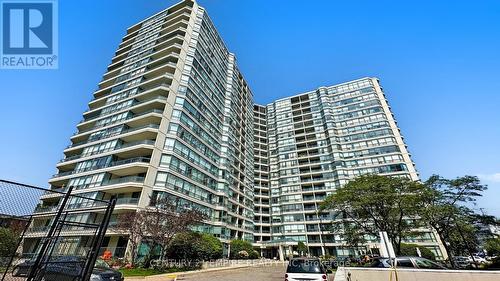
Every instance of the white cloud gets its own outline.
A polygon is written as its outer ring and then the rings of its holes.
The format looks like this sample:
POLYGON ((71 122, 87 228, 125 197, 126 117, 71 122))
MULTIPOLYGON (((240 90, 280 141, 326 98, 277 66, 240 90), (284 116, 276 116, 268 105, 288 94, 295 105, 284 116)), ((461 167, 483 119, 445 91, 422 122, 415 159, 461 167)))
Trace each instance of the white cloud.
POLYGON ((492 174, 479 174, 477 175, 482 181, 494 183, 500 183, 500 173, 494 173, 492 174))

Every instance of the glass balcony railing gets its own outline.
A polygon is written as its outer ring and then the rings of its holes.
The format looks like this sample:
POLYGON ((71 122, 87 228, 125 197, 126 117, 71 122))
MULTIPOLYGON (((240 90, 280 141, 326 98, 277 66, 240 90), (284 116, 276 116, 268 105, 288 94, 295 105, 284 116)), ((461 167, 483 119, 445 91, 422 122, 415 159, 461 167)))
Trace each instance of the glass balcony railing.
POLYGON ((71 175, 73 174, 86 172, 105 168, 134 163, 149 163, 150 159, 151 158, 143 157, 135 157, 137 158, 126 159, 112 162, 108 164, 98 165, 90 167, 83 169, 76 170, 64 172, 53 175, 52 179, 53 178, 61 177, 71 175))
POLYGON ((146 103, 151 101, 158 100, 162 100, 166 101, 167 99, 167 97, 163 96, 156 96, 145 100, 139 101, 135 101, 131 104, 125 107, 116 109, 117 110, 113 110, 106 112, 104 112, 95 116, 90 117, 85 119, 82 119, 78 124, 86 122, 102 117, 107 116, 113 113, 133 107, 137 105, 146 103))
MULTIPOLYGON (((93 199, 88 199, 90 200, 85 200, 81 202, 72 203, 66 205, 65 210, 73 209, 82 209, 95 208, 106 207, 107 203, 103 201, 96 201, 93 199)), ((34 213, 43 213, 56 212, 59 207, 59 203, 58 205, 44 206, 40 205, 35 208, 34 213)), ((139 198, 123 197, 125 198, 118 198, 115 205, 137 205, 139 201, 139 198)), ((43 229, 38 230, 42 231, 43 229)))
POLYGON ((38 213, 53 212, 57 210, 58 206, 59 205, 50 206, 46 206, 40 205, 35 208, 34 213, 38 213))
POLYGON ((163 112, 163 110, 157 109, 153 109, 139 114, 133 114, 125 118, 114 121, 107 123, 102 124, 94 126, 91 128, 83 130, 80 130, 74 133, 74 135, 78 135, 87 132, 92 131, 96 129, 108 126, 114 124, 122 122, 135 118, 152 113, 157 113, 162 114, 163 112))
MULTIPOLYGON (((144 183, 145 177, 135 176, 126 176, 128 177, 124 177, 108 180, 106 180, 99 184, 97 183, 88 184, 75 186, 73 190, 79 190, 91 188, 104 187, 117 184, 128 183, 144 183)), ((53 194, 60 195, 60 193, 54 193, 57 192, 66 192, 68 188, 70 187, 66 186, 65 187, 57 188, 53 188, 44 192, 44 195, 48 195, 53 194)))
POLYGON ((65 158, 60 160, 59 163, 70 161, 81 158, 99 154, 107 152, 121 149, 129 147, 143 144, 150 145, 154 145, 155 141, 151 140, 141 140, 143 141, 139 141, 128 143, 119 144, 114 147, 98 151, 95 151, 91 153, 75 155, 70 157, 65 158))
POLYGON ((118 198, 116 202, 116 205, 137 205, 139 201, 139 198, 118 198))
POLYGON ((159 125, 154 124, 150 124, 148 125, 142 126, 125 130, 120 131, 104 137, 103 138, 88 140, 81 142, 71 144, 66 147, 67 148, 69 148, 79 146, 84 144, 93 142, 104 139, 112 137, 118 135, 120 135, 143 129, 148 128, 158 129, 159 127, 159 125))

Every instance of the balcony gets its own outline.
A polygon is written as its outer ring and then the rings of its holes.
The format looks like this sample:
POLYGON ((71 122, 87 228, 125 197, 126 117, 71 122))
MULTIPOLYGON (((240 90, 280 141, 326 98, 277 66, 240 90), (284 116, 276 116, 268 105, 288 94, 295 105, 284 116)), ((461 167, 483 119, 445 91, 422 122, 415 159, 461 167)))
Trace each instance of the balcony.
POLYGON ((62 177, 74 174, 97 170, 112 167, 134 163, 149 163, 150 159, 151 158, 143 157, 138 157, 134 158, 115 161, 108 164, 103 165, 99 165, 83 169, 70 171, 56 174, 52 176, 53 179, 62 177))
POLYGON ((163 96, 156 96, 154 97, 149 97, 148 99, 140 100, 136 100, 129 105, 125 107, 118 109, 113 110, 109 112, 105 112, 93 117, 90 117, 81 121, 77 126, 77 129, 81 132, 98 128, 107 126, 116 123, 120 122, 124 120, 123 118, 112 121, 114 122, 109 122, 97 125, 97 124, 103 120, 109 119, 110 117, 125 113, 127 113, 131 116, 136 116, 145 112, 156 109, 163 109, 167 101, 167 97, 163 96))
MULTIPOLYGON (((128 65, 148 56, 156 58, 165 57, 169 54, 166 54, 167 50, 173 45, 177 45, 182 46, 183 38, 186 28, 182 26, 177 26, 174 30, 170 30, 170 31, 166 36, 160 37, 157 41, 156 45, 149 48, 143 50, 131 56, 128 55, 128 53, 116 56, 112 59, 112 63, 108 67, 108 72, 104 77, 110 77, 106 79, 111 79, 115 75, 117 70, 126 65, 128 65), (108 74, 113 73, 112 75, 108 74)), ((95 92, 96 96, 102 96, 100 92, 106 88, 100 88, 95 92)), ((176 54, 180 53, 180 48, 177 48, 176 54)))
MULTIPOLYGON (((142 76, 148 79, 160 75, 164 73, 169 73, 173 74, 176 68, 177 63, 176 62, 179 51, 183 45, 176 43, 170 43, 172 45, 160 51, 164 54, 162 56, 150 55, 150 61, 141 65, 138 64, 136 68, 131 68, 128 72, 122 73, 118 73, 114 76, 110 78, 99 83, 99 89, 112 89, 112 87, 119 85, 128 81, 133 80, 142 76), (133 72, 141 68, 146 68, 142 70, 144 72, 133 72)), ((129 65, 132 65, 138 62, 134 62, 129 65)))
POLYGON ((44 213, 55 212, 58 208, 60 206, 56 205, 52 206, 47 206, 39 205, 35 207, 34 213, 44 213))
POLYGON ((120 44, 117 52, 139 41, 143 40, 147 40, 148 36, 143 38, 139 38, 142 34, 149 32, 160 25, 162 29, 181 19, 189 20, 190 15, 191 11, 188 7, 170 14, 166 17, 164 22, 162 21, 149 26, 144 28, 138 28, 133 32, 126 35, 123 40, 120 44))
POLYGON ((95 151, 91 153, 86 154, 82 154, 76 155, 62 159, 59 162, 58 166, 60 166, 59 164, 71 161, 78 159, 87 157, 95 155, 101 154, 112 151, 118 151, 129 147, 143 145, 151 145, 151 146, 155 144, 155 140, 144 140, 140 141, 135 141, 135 142, 119 144, 112 148, 104 149, 106 150, 95 151))
POLYGON ((116 202, 116 205, 137 205, 139 201, 139 198, 118 198, 116 202))
MULTIPOLYGON (((96 115, 92 116, 82 119, 79 123, 79 125, 85 123, 89 122, 102 117, 108 116, 121 111, 125 111, 127 109, 135 107, 138 105, 147 103, 149 102, 158 100, 165 101, 167 100, 167 97, 163 96, 158 96, 148 97, 143 99, 139 98, 140 93, 136 93, 138 94, 133 95, 127 98, 136 97, 136 98, 131 104, 126 107, 118 108, 120 109, 108 110, 107 112, 103 112, 103 110, 111 107, 113 106, 111 106, 101 109, 101 113, 96 115)), ((125 98, 124 100, 119 100, 119 102, 125 102, 125 98)))
MULTIPOLYGON (((140 184, 144 183, 145 177, 135 176, 125 176, 127 177, 122 177, 104 181, 100 184, 90 184, 75 186, 73 188, 73 193, 79 193, 79 191, 83 191, 87 192, 86 189, 104 189, 114 187, 113 191, 115 191, 114 185, 133 185, 140 184)), ((45 191, 41 198, 42 199, 50 198, 55 197, 59 197, 63 195, 62 193, 67 191, 69 187, 67 186, 57 188, 53 188, 50 190, 45 191)))
POLYGON ((132 119, 136 119, 143 116, 150 114, 163 114, 163 110, 159 109, 154 109, 141 113, 137 114, 133 114, 125 118, 114 121, 109 123, 103 124, 87 129, 76 132, 74 134, 75 137, 79 135, 93 131, 100 128, 107 127, 111 125, 121 123, 125 123, 131 120, 132 119))
POLYGON ((88 143, 97 142, 104 139, 110 138, 114 136, 120 135, 124 135, 132 132, 144 129, 158 129, 160 125, 154 124, 151 124, 147 125, 134 128, 127 129, 120 132, 115 133, 99 139, 86 140, 86 141, 79 142, 68 145, 66 148, 67 149, 83 145, 88 143))

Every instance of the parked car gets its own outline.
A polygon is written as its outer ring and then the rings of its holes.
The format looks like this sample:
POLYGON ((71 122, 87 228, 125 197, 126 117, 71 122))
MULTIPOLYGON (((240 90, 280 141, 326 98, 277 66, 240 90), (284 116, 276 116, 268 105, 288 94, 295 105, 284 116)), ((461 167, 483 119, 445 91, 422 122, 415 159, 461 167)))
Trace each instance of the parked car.
POLYGON ((329 277, 328 274, 332 271, 328 271, 323 265, 319 259, 315 258, 292 258, 289 262, 287 268, 285 276, 285 281, 301 281, 305 280, 310 281, 327 281, 329 277))
MULTIPOLYGON (((447 268, 433 261, 419 257, 404 256, 396 258, 396 268, 406 268, 427 269, 447 269, 447 268)), ((390 258, 375 258, 370 265, 370 267, 388 268, 391 267, 391 262, 390 258)))
POLYGON ((456 267, 460 269, 464 269, 469 268, 471 263, 470 263, 468 258, 463 256, 455 256, 457 257, 453 257, 453 259, 455 266, 456 267))
POLYGON ((483 264, 487 263, 487 260, 485 258, 478 256, 474 256, 474 260, 471 256, 468 256, 467 258, 469 262, 473 264, 475 259, 475 262, 479 264, 483 264))
MULTIPOLYGON (((55 258, 46 264, 44 271, 44 280, 49 281, 79 281, 80 277, 85 261, 83 258, 76 256, 64 256, 55 258)), ((123 276, 120 272, 109 267, 107 263, 100 259, 98 259, 95 264, 90 281, 123 281, 123 276)), ((13 269, 13 277, 27 277, 35 261, 28 260, 16 265, 13 269)))

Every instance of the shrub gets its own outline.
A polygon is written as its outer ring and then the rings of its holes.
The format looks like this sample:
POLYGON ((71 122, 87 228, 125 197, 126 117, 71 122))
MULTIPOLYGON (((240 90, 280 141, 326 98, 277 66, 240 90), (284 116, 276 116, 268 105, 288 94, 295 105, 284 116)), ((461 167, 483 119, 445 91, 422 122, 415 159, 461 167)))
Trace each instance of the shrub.
POLYGON ((222 258, 223 254, 223 245, 221 241, 217 238, 212 235, 208 234, 201 234, 201 240, 199 241, 199 245, 198 247, 200 254, 201 259, 206 260, 213 260, 222 258))
POLYGON ((248 258, 251 259, 258 259, 260 256, 259 252, 255 250, 254 250, 250 252, 248 258))
POLYGON ((252 244, 250 242, 243 240, 232 240, 230 244, 230 257, 233 258, 242 258, 239 253, 243 251, 245 251, 247 255, 248 258, 250 253, 254 251, 252 244))
POLYGON ((485 250, 486 250, 488 255, 491 256, 496 256, 500 255, 500 238, 498 237, 494 238, 492 238, 487 240, 484 246, 485 250))
POLYGON ((401 245, 400 254, 402 256, 418 256, 417 250, 417 246, 418 247, 420 251, 423 258, 426 258, 431 260, 435 260, 435 256, 433 252, 427 248, 423 247, 424 246, 419 246, 415 244, 406 244, 402 243, 401 245))
POLYGON ((18 236, 11 230, 7 228, 0 227, 0 257, 9 257, 13 255, 16 251, 18 236))
POLYGON ((166 250, 166 254, 169 258, 181 260, 183 259, 188 260, 208 260, 221 258, 223 254, 223 247, 221 242, 217 238, 207 234, 202 234, 194 232, 178 233, 170 243, 166 250))

